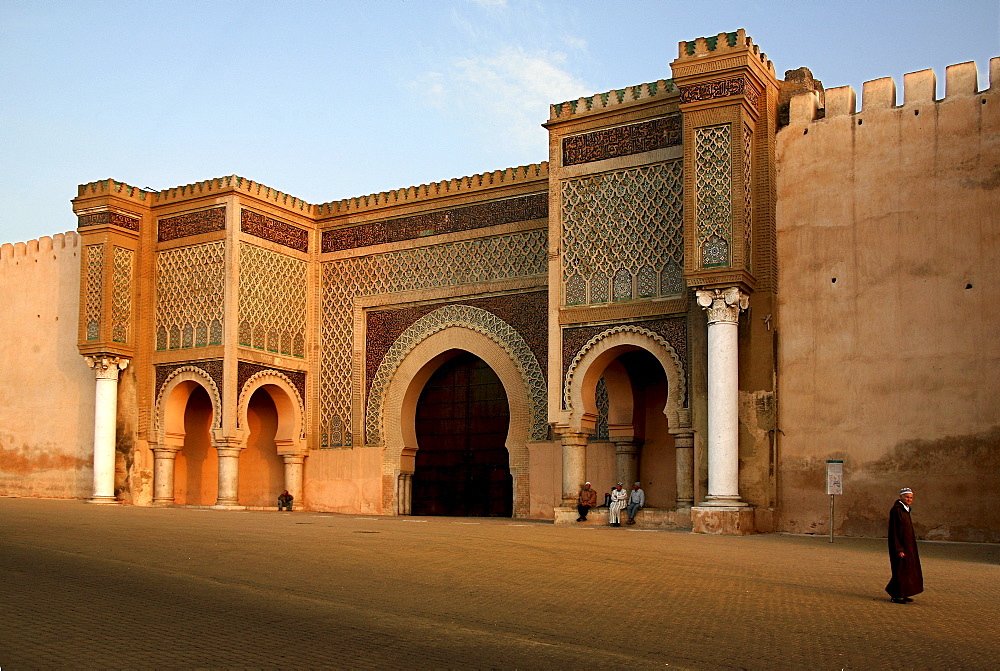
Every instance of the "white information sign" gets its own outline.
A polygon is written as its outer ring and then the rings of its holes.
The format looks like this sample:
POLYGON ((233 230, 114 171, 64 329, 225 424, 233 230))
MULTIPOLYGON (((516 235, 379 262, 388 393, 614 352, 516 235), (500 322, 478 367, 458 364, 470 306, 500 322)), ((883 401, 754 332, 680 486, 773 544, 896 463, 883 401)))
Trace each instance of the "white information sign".
POLYGON ((843 460, 827 460, 827 494, 832 495, 843 495, 843 460))

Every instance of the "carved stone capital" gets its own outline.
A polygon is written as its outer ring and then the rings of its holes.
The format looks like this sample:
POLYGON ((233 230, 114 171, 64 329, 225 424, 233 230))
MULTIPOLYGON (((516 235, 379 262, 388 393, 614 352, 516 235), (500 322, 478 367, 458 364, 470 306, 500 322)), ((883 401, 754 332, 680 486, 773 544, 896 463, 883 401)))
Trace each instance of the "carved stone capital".
POLYGON ((712 289, 696 291, 697 302, 706 312, 708 316, 708 324, 719 323, 738 323, 739 313, 749 307, 749 296, 737 287, 729 287, 724 289, 712 289))
POLYGON ((96 379, 101 380, 117 380, 119 376, 119 371, 126 368, 129 364, 130 360, 122 357, 97 355, 93 356, 85 356, 85 361, 90 368, 94 369, 96 379))

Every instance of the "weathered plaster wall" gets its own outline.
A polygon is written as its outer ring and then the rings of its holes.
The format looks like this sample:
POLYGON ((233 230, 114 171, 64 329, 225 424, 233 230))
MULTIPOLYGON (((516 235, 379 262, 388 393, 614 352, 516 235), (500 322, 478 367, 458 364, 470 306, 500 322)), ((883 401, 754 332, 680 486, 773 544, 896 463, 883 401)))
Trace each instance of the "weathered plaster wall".
POLYGON ((88 498, 92 492, 94 376, 76 350, 79 297, 79 257, 78 236, 72 232, 11 245, 5 243, 0 250, 0 294, 3 298, 3 317, 0 321, 0 495, 76 498, 88 498))
POLYGON ((1000 542, 1000 264, 1000 197, 1000 59, 992 59, 992 89, 977 93, 974 63, 949 67, 945 99, 934 101, 934 76, 930 71, 905 76, 904 105, 895 106, 895 87, 889 78, 865 84, 863 110, 855 113, 854 92, 847 87, 826 90, 826 118, 812 121, 815 105, 810 93, 792 100, 791 124, 778 133, 777 231, 780 254, 778 328, 778 530, 827 533, 829 497, 825 493, 825 460, 844 459, 845 483, 834 525, 836 534, 884 537, 886 513, 902 485, 915 489, 914 523, 919 538, 1000 542))
MULTIPOLYGON (((311 451, 304 464, 304 488, 305 504, 310 510, 356 514, 382 514, 382 458, 383 450, 379 447, 358 447, 351 449, 319 450, 311 451)), ((391 515, 393 510, 384 512, 391 515)))

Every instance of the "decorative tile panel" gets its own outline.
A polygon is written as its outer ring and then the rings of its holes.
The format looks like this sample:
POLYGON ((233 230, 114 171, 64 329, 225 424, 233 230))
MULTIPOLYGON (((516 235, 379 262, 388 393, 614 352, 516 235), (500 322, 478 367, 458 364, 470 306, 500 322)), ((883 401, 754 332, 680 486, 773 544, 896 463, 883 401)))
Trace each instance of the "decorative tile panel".
POLYGON ((610 436, 609 427, 609 419, 610 401, 606 382, 603 376, 598 381, 595 391, 595 401, 597 409, 597 417, 595 424, 594 432, 589 439, 593 440, 608 440, 610 436))
POLYGON ((299 401, 303 403, 306 396, 306 375, 305 371, 291 370, 242 361, 238 361, 237 380, 237 389, 241 393, 246 382, 254 375, 263 371, 276 371, 281 373, 291 381, 294 387, 299 393, 299 401))
POLYGON ((325 447, 352 446, 354 440, 350 430, 352 392, 353 302, 359 296, 417 290, 545 274, 547 270, 547 230, 477 239, 454 243, 351 258, 324 264, 322 274, 322 349, 320 394, 321 416, 321 442, 325 447))
POLYGON ((743 94, 754 108, 758 105, 759 93, 746 77, 740 77, 701 83, 680 87, 680 100, 681 104, 709 100, 743 94))
POLYGON ((704 268, 730 265, 730 246, 733 225, 731 159, 732 130, 730 123, 695 129, 695 171, 698 242, 702 257, 700 262, 704 268))
POLYGON ((101 212, 92 214, 78 216, 78 228, 99 225, 112 225, 136 232, 138 232, 139 228, 140 219, 122 214, 113 212, 101 212))
MULTIPOLYGON (((688 362, 687 316, 680 316, 671 318, 638 321, 625 324, 600 325, 566 328, 562 329, 562 379, 566 380, 570 365, 588 341, 612 327, 638 327, 649 331, 658 335, 671 345, 677 354, 685 374, 685 379, 689 379, 688 362)), ((567 390, 563 391, 563 409, 566 409, 565 396, 567 390)), ((683 393, 688 394, 686 388, 683 393)))
POLYGON ((548 291, 535 291, 526 293, 506 294, 473 299, 463 298, 449 303, 423 304, 380 310, 366 311, 366 375, 365 404, 373 378, 387 351, 403 332, 424 316, 447 305, 458 303, 490 312, 512 326, 523 339, 538 361, 547 361, 548 338, 547 323, 548 291))
POLYGON ((526 387, 531 421, 529 440, 546 440, 548 433, 546 406, 546 384, 539 363, 525 342, 511 326, 492 313, 465 305, 451 305, 440 308, 423 317, 406 330, 387 352, 374 378, 367 405, 366 420, 367 443, 379 444, 382 438, 381 433, 383 399, 393 375, 408 353, 432 334, 453 326, 463 327, 480 333, 494 341, 508 353, 526 387))
POLYGON ((644 122, 611 128, 564 138, 562 142, 562 165, 568 166, 651 151, 681 144, 681 125, 680 114, 672 114, 665 117, 644 122))
POLYGON ((241 231, 272 242, 303 252, 308 252, 309 231, 246 209, 241 209, 241 231))
POLYGON ((226 222, 226 207, 222 206, 206 210, 198 211, 159 220, 157 224, 157 238, 160 243, 184 237, 225 230, 226 222))
POLYGON ((86 287, 84 319, 87 340, 98 340, 100 333, 100 324, 102 308, 102 275, 104 259, 104 245, 90 245, 85 248, 86 276, 86 287))
POLYGON ((175 349, 195 346, 196 340, 194 334, 203 331, 208 333, 208 345, 222 344, 224 284, 224 241, 215 242, 159 252, 157 256, 156 299, 156 350, 175 349))
POLYGON ((239 345, 297 357, 304 357, 305 346, 307 262, 264 249, 247 243, 240 243, 239 318, 238 339, 239 345))
POLYGON ((683 199, 682 160, 568 180, 562 184, 562 223, 564 302, 568 305, 607 303, 612 299, 611 284, 614 280, 614 300, 631 300, 636 286, 642 299, 664 295, 667 287, 675 294, 672 285, 662 285, 654 279, 672 263, 683 266, 683 199))
POLYGON ((452 209, 360 225, 355 227, 325 231, 322 235, 322 251, 327 252, 343 250, 420 238, 425 236, 459 232, 503 224, 548 218, 548 193, 543 193, 502 200, 493 201, 452 209))
POLYGON ((132 285, 134 254, 132 250, 116 246, 113 253, 112 302, 111 318, 112 332, 112 341, 120 343, 128 343, 130 334, 132 298, 132 285))
POLYGON ((155 366, 155 376, 156 394, 157 398, 161 394, 163 385, 173 372, 182 367, 195 367, 200 369, 209 377, 213 380, 219 392, 223 392, 223 361, 219 359, 217 360, 201 360, 189 362, 184 362, 155 366))

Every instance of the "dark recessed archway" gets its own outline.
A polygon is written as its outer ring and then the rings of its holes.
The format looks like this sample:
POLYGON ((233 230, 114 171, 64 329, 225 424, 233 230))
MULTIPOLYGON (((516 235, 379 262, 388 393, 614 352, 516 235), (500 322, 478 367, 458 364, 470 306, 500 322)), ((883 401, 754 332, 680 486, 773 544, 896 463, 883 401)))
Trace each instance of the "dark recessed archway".
POLYGON ((510 471, 509 454, 505 444, 509 427, 509 408, 506 394, 499 378, 486 362, 470 353, 462 352, 449 359, 433 374, 424 387, 417 405, 415 422, 418 446, 412 483, 412 515, 493 516, 511 517, 513 510, 513 481, 510 471))

